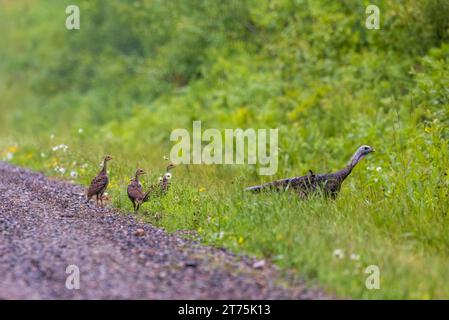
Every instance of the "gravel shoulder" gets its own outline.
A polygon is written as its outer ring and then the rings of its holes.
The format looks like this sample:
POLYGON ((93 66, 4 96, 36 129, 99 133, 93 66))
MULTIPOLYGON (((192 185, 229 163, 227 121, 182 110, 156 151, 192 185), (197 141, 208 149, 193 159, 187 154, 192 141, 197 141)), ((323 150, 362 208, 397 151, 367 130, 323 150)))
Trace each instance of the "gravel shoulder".
POLYGON ((96 207, 93 200, 91 204, 85 204, 84 189, 80 186, 56 179, 48 178, 41 174, 0 162, 0 299, 327 299, 327 295, 320 290, 308 288, 306 284, 280 272, 270 263, 255 269, 254 259, 246 256, 234 255, 226 250, 205 246, 191 240, 184 239, 148 224, 137 223, 131 214, 124 214, 115 209, 96 207), (76 265, 80 272, 80 289, 70 290, 66 288, 66 269, 68 265, 76 265), (143 233, 138 233, 136 229, 144 229, 143 233))

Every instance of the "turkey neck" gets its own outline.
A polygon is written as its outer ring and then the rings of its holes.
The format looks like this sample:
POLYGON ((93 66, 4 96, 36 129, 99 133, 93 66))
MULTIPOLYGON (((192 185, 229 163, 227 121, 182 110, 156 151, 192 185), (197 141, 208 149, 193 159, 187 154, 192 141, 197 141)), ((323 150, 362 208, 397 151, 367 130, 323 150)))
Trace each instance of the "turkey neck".
POLYGON ((338 179, 342 181, 346 179, 347 175, 348 177, 351 172, 352 172, 353 166, 352 166, 348 164, 346 167, 339 171, 337 173, 338 179))
POLYGON ((139 176, 136 172, 135 177, 135 181, 139 183, 139 176))
POLYGON ((348 163, 346 167, 336 173, 341 181, 345 180, 347 176, 351 173, 353 169, 363 157, 363 156, 360 155, 358 151, 352 156, 352 157, 349 163, 348 163))
POLYGON ((107 163, 106 158, 103 162, 103 167, 101 171, 101 173, 106 174, 107 170, 107 163))

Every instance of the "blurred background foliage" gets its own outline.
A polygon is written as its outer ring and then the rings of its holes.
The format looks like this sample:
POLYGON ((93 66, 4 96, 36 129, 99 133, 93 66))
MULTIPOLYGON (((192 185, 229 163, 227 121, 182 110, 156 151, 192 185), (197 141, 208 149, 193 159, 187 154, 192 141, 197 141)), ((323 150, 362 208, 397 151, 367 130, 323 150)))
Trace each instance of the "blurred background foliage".
POLYGON ((88 183, 103 153, 115 155, 115 183, 111 187, 114 205, 130 209, 123 189, 137 164, 161 171, 164 165, 162 158, 170 149, 169 135, 174 128, 191 128, 192 120, 201 120, 204 128, 279 128, 280 144, 279 170, 275 178, 305 174, 308 169, 323 172, 339 169, 360 144, 372 144, 379 152, 352 175, 343 191, 341 202, 323 205, 318 202, 293 208, 287 200, 284 212, 266 198, 256 203, 241 200, 241 186, 268 180, 259 176, 254 166, 187 166, 175 175, 183 191, 150 210, 172 214, 151 221, 172 230, 184 228, 197 230, 208 241, 270 257, 284 250, 286 266, 309 271, 309 278, 316 278, 336 292, 359 297, 372 297, 341 274, 347 271, 312 253, 318 250, 331 250, 335 238, 344 243, 364 243, 365 256, 377 257, 381 253, 391 266, 390 284, 397 289, 373 297, 448 297, 447 276, 436 271, 435 278, 417 286, 419 265, 432 260, 435 271, 441 269, 449 251, 448 221, 449 57, 449 0, 372 1, 380 8, 380 30, 365 29, 366 7, 371 1, 296 0, 246 1, 193 0, 77 1, 28 0, 19 1, 0 0, 0 28, 3 32, 0 53, 0 158, 55 174, 55 168, 65 167, 56 174, 68 177, 73 170, 77 182, 88 183), (79 5, 81 13, 81 30, 67 30, 65 8, 71 4, 79 5), (278 234, 251 232, 263 220, 254 220, 258 214, 267 214, 271 228, 282 230, 282 241, 278 234), (310 213, 325 211, 330 215, 301 224, 287 210, 310 213), (315 228, 327 228, 328 236, 300 238, 315 228), (60 155, 53 147, 59 144, 69 144, 69 153, 60 155), (209 227, 211 209, 221 220, 217 227, 209 227), (196 187, 210 191, 209 198, 198 198, 196 187), (236 190, 227 191, 229 183, 236 183, 236 190), (360 226, 356 231, 345 228, 352 224, 360 226), (254 241, 239 241, 237 234, 254 241), (358 216, 360 206, 368 215, 358 216), (229 231, 229 238, 215 236, 229 231), (377 247, 366 245, 370 238, 377 247), (408 252, 411 243, 418 249, 408 252))

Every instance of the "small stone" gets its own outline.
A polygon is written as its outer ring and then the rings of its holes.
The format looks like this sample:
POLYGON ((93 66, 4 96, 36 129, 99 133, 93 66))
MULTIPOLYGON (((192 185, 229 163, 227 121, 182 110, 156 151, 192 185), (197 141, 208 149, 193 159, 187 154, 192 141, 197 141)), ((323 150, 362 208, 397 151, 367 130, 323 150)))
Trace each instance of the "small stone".
POLYGON ((138 228, 135 233, 136 236, 144 236, 145 234, 145 233, 144 229, 140 228, 138 228))
POLYGON ((198 265, 196 261, 192 260, 189 260, 185 262, 184 265, 185 267, 189 267, 193 268, 198 266, 196 265, 198 265))
POLYGON ((256 261, 253 265, 253 268, 258 269, 260 269, 264 267, 265 265, 265 260, 258 260, 260 261, 256 261))

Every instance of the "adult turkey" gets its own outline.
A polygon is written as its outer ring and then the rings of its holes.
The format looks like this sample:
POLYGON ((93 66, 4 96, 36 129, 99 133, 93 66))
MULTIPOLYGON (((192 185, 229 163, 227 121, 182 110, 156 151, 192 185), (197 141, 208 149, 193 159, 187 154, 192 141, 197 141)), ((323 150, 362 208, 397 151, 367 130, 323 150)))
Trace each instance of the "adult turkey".
POLYGON ((113 159, 110 155, 106 155, 103 161, 103 166, 101 170, 96 177, 94 177, 87 191, 87 202, 89 202, 91 198, 95 195, 96 196, 96 200, 97 206, 99 201, 100 201, 102 207, 103 205, 103 194, 108 186, 109 180, 107 173, 107 162, 113 159))
POLYGON ((357 164, 367 155, 375 151, 374 148, 367 145, 363 145, 357 149, 357 150, 347 165, 342 169, 334 173, 322 174, 314 174, 310 169, 308 175, 284 179, 278 180, 260 185, 246 188, 247 191, 259 192, 265 190, 285 191, 291 189, 297 192, 301 198, 305 198, 311 194, 321 192, 326 196, 333 198, 335 199, 340 190, 343 182, 349 175, 357 164))

